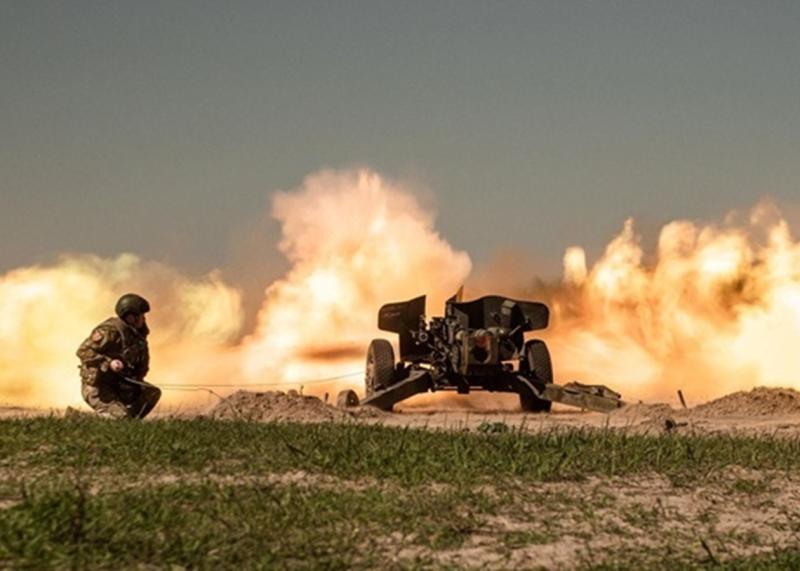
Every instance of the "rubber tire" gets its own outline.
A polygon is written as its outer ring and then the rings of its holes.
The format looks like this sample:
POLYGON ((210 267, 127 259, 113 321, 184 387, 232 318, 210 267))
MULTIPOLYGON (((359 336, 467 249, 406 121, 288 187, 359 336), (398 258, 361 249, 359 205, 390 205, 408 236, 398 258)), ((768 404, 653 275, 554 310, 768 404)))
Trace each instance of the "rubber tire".
POLYGON ((359 406, 360 402, 358 396, 356 392, 348 389, 340 391, 337 397, 337 408, 350 408, 359 406))
POLYGON ((535 376, 537 381, 547 384, 552 383, 554 378, 552 363, 549 351, 544 341, 536 339, 525 342, 524 349, 524 353, 528 368, 535 376))
POLYGON ((539 413, 550 412, 552 405, 552 401, 541 399, 532 394, 524 393, 519 394, 521 409, 525 412, 539 413))
POLYGON ((374 339, 370 344, 368 349, 367 356, 365 383, 365 393, 368 398, 378 391, 386 388, 392 385, 394 380, 395 361, 393 348, 390 342, 384 339, 374 339))
MULTIPOLYGON (((549 384, 553 382, 553 372, 552 363, 548 348, 544 342, 540 340, 530 340, 524 344, 524 367, 528 371, 532 371, 535 380, 542 384, 549 384)), ((541 399, 532 394, 522 393, 520 396, 520 405, 523 411, 528 412, 549 412, 552 407, 552 402, 547 400, 541 399)))

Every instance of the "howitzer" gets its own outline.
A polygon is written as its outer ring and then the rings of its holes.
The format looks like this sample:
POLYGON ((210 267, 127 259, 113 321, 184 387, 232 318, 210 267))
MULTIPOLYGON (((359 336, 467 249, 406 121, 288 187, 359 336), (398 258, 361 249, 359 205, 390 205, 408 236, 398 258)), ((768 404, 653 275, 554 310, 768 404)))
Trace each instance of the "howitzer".
MULTIPOLYGON (((526 333, 547 328, 549 321, 549 309, 544 303, 516 300, 500 296, 486 296, 473 301, 461 302, 454 297, 446 302, 444 316, 425 319, 425 295, 404 302, 387 304, 379 310, 378 329, 398 334, 399 359, 395 360, 394 348, 387 339, 375 339, 370 343, 367 353, 364 404, 388 410, 401 401, 420 393, 442 391, 453 391, 462 394, 478 391, 518 393, 522 410, 530 412, 549 412, 553 402, 596 411, 608 412, 624 405, 619 394, 602 385, 586 385, 574 382, 562 386, 554 383, 552 363, 547 345, 540 339, 525 339, 526 333)), ((339 401, 353 403, 353 394, 339 401)))

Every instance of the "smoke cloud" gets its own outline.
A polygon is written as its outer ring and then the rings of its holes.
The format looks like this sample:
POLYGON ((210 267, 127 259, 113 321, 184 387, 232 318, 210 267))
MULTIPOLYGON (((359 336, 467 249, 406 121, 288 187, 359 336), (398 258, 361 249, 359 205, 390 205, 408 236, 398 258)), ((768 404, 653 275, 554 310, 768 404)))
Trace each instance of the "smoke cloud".
POLYGON ((244 344, 244 362, 247 378, 275 378, 288 381, 345 375, 363 369, 365 349, 371 338, 380 334, 376 327, 378 309, 385 303, 428 294, 431 309, 439 306, 460 287, 470 270, 471 264, 466 253, 456 251, 434 231, 434 215, 421 207, 415 196, 401 186, 367 170, 327 171, 308 177, 299 189, 276 194, 273 201, 273 216, 283 224, 283 238, 279 246, 293 265, 288 275, 267 288, 255 332, 244 344))
POLYGON ((564 257, 564 282, 550 300, 554 310, 553 329, 547 336, 562 377, 611 384, 632 398, 674 399, 676 390, 681 388, 694 403, 732 391, 762 385, 800 388, 800 362, 793 353, 800 342, 800 243, 793 239, 788 224, 772 206, 764 205, 755 208, 747 220, 736 222, 733 215, 724 225, 701 225, 688 221, 674 221, 661 230, 654 261, 648 265, 632 220, 627 220, 621 233, 611 241, 602 257, 589 269, 581 248, 570 248, 564 257))
MULTIPOLYGON (((0 276, 0 402, 31 406, 66 406, 80 403, 76 348, 96 324, 108 317, 118 296, 132 290, 152 299, 152 382, 171 385, 280 383, 318 394, 346 387, 361 389, 365 349, 372 337, 394 337, 376 330, 377 312, 382 304, 428 294, 428 314, 439 315, 445 302, 471 274, 469 255, 455 249, 435 231, 435 217, 406 186, 367 169, 320 172, 310 176, 297 188, 272 195, 271 212, 283 227, 280 248, 292 267, 283 278, 265 286, 264 299, 251 331, 242 331, 245 318, 240 290, 224 282, 219 271, 194 279, 176 269, 127 254, 107 260, 90 255, 64 257, 55 264, 16 269, 0 276), (306 381, 342 376, 336 383, 316 384, 306 381)), ((694 402, 756 385, 800 386, 800 362, 793 353, 800 344, 800 248, 787 223, 773 207, 758 206, 745 221, 730 217, 720 225, 677 220, 662 228, 656 252, 647 257, 631 219, 594 264, 588 264, 583 248, 574 245, 564 253, 564 273, 559 283, 538 283, 528 262, 510 250, 472 275, 467 294, 499 293, 548 301, 553 311, 550 330, 539 332, 552 349, 558 381, 576 380, 608 384, 630 399, 672 399, 678 387, 694 402)), ((198 398, 191 392, 166 392, 166 403, 179 404, 198 398)))

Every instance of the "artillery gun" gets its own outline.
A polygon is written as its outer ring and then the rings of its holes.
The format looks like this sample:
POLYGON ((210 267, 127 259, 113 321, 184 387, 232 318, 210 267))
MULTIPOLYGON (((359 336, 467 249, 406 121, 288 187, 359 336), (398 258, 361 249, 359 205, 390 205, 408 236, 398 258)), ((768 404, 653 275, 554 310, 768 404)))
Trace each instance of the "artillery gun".
MULTIPOLYGON (((387 339, 373 339, 367 352, 364 404, 387 410, 405 399, 424 392, 449 391, 465 394, 475 391, 508 392, 519 394, 521 409, 528 412, 549 412, 553 401, 590 410, 607 412, 624 405, 619 394, 602 385, 586 385, 576 382, 560 385, 554 383, 552 362, 546 344, 540 339, 525 340, 525 333, 545 329, 549 322, 549 309, 544 303, 516 300, 500 296, 486 296, 473 301, 461 302, 455 296, 446 302, 444 316, 425 319, 426 296, 421 296, 407 301, 384 305, 379 311, 378 328, 399 335, 399 359, 395 359, 394 348, 387 339)), ((344 391, 339 400, 343 404, 353 404, 358 401, 352 391, 344 391)))

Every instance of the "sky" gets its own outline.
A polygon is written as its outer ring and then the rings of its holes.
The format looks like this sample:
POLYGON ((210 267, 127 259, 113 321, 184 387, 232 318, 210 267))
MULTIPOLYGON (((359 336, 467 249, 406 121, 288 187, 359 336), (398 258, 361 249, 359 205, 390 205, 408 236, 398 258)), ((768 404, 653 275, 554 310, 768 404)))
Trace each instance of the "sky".
POLYGON ((439 213, 437 227, 444 237, 479 263, 510 247, 525 253, 543 275, 556 274, 565 247, 578 244, 595 257, 630 215, 647 234, 673 218, 720 219, 731 209, 747 209, 767 195, 792 213, 800 208, 800 3, 772 1, 632 1, 474 2, 466 1, 114 2, 0 1, 0 271, 52 260, 63 252, 132 253, 201 274, 218 267, 233 281, 277 277, 287 266, 276 246, 281 230, 269 216, 269 194, 298 187, 306 176, 321 169, 366 166, 418 189, 439 213))

